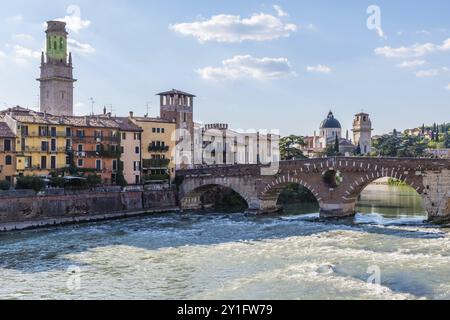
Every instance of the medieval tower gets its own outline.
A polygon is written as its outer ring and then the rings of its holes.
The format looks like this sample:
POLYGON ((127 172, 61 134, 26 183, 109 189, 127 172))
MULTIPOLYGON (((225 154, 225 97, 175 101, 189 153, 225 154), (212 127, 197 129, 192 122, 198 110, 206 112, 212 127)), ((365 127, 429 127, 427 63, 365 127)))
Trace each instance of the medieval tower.
POLYGON ((353 130, 354 142, 355 146, 359 146, 361 150, 361 154, 369 154, 372 150, 372 124, 370 119, 369 114, 363 113, 358 113, 355 117, 353 124, 353 130))
POLYGON ((159 93, 160 99, 160 117, 165 120, 170 121, 174 121, 176 124, 177 134, 176 138, 177 144, 183 141, 184 149, 189 148, 189 150, 185 150, 183 151, 190 153, 188 159, 184 152, 184 156, 178 155, 179 160, 177 167, 186 168, 191 167, 194 163, 194 127, 193 108, 195 95, 194 95, 174 89, 170 91, 159 93), (189 143, 189 147, 185 145, 189 143))
POLYGON ((67 38, 66 23, 58 21, 48 21, 46 33, 46 54, 42 53, 41 60, 41 77, 37 79, 40 83, 40 111, 54 115, 63 116, 61 115, 73 116, 73 92, 75 79, 73 77, 72 56, 67 54, 67 38))

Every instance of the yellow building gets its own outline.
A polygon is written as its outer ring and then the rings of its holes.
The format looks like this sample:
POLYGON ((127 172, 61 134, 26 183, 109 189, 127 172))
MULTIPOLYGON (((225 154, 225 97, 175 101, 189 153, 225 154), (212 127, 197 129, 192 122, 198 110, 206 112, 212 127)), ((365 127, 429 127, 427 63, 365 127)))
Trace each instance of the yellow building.
POLYGON ((16 107, 6 111, 4 115, 3 120, 9 127, 16 137, 16 170, 18 175, 29 175, 46 176, 52 171, 63 169, 67 167, 67 149, 71 144, 71 128, 63 117, 54 116, 43 113, 36 112, 22 108, 16 107))
POLYGON ((16 139, 14 134, 6 123, 0 121, 0 181, 6 180, 12 184, 14 183, 14 179, 16 167, 15 160, 15 143, 16 139))
POLYGON ((130 113, 130 119, 143 130, 141 135, 142 151, 142 161, 143 181, 157 179, 162 176, 169 174, 172 180, 175 176, 175 160, 174 156, 175 152, 175 135, 176 125, 175 121, 164 120, 159 118, 139 117, 134 117, 132 113, 130 113))

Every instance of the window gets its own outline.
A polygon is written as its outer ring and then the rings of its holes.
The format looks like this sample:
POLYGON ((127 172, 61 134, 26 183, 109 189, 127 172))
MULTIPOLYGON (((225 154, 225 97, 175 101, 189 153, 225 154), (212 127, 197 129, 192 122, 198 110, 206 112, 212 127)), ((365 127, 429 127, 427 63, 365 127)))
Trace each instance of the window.
POLYGON ((12 165, 12 156, 8 155, 5 157, 5 165, 12 165))
POLYGON ((136 175, 135 178, 135 184, 140 184, 140 176, 136 175))
POLYGON ((4 142, 4 151, 12 151, 11 148, 11 140, 7 139, 5 139, 4 142))
POLYGON ((57 136, 57 132, 56 127, 51 127, 51 137, 56 137, 57 136))
POLYGON ((163 128, 161 128, 161 133, 165 134, 163 133, 165 133, 165 129, 163 128))
POLYGON ((71 158, 68 156, 66 156, 66 165, 69 166, 71 165, 71 158))
POLYGON ((51 169, 56 169, 56 156, 51 156, 51 169))
POLYGON ((122 134, 122 140, 126 140, 126 134, 124 131, 122 134))
POLYGON ((71 149, 71 140, 70 139, 66 139, 66 149, 69 150, 71 149))
POLYGON ((102 169, 102 164, 101 160, 97 159, 96 162, 96 169, 97 171, 101 171, 102 169))
POLYGON ((78 138, 84 138, 84 130, 77 130, 76 135, 78 138))
POLYGON ((40 164, 41 169, 47 169, 47 157, 45 156, 41 156, 41 166, 40 164))
POLYGON ((96 146, 96 152, 99 153, 101 152, 101 146, 102 145, 98 144, 96 146))
POLYGON ((50 151, 49 150, 49 145, 48 141, 41 141, 41 151, 46 152, 50 151))
POLYGON ((25 158, 25 168, 29 169, 30 168, 32 167, 32 157, 30 156, 26 157, 25 158))
POLYGON ((156 128, 152 128, 152 133, 156 133, 156 128))
POLYGON ((112 165, 113 171, 117 171, 118 169, 118 164, 117 160, 113 160, 112 165))
POLYGON ((141 140, 141 134, 139 133, 135 133, 134 136, 134 140, 141 140))
POLYGON ((140 147, 135 147, 135 153, 138 154, 140 153, 140 147))
POLYGON ((141 169, 141 162, 139 161, 134 161, 133 166, 133 170, 136 171, 140 171, 141 169))
POLYGON ((77 162, 79 163, 77 163, 78 167, 83 167, 84 165, 84 160, 82 159, 78 159, 78 161, 77 162))
POLYGON ((22 126, 21 128, 21 132, 22 136, 28 136, 28 126, 22 126))
POLYGON ((48 127, 43 126, 39 126, 39 136, 43 137, 48 136, 48 127))
POLYGON ((186 117, 187 113, 183 113, 184 120, 182 121, 185 122, 187 121, 187 115, 186 117))
POLYGON ((77 149, 79 153, 80 152, 83 152, 83 145, 81 144, 79 144, 77 149))
POLYGON ((56 152, 56 139, 51 139, 51 150, 52 152, 56 152))
POLYGON ((161 133, 161 129, 159 128, 157 128, 157 133, 161 133))
POLYGON ((66 137, 71 137, 71 129, 72 128, 68 127, 66 129, 66 137))

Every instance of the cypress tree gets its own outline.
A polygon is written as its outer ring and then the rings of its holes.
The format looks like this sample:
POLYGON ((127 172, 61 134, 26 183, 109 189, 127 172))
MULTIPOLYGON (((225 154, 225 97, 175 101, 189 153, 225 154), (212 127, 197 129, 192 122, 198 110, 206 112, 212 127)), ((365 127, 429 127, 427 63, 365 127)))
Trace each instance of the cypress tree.
POLYGON ((336 134, 335 143, 335 150, 338 154, 339 152, 339 139, 337 135, 336 134))

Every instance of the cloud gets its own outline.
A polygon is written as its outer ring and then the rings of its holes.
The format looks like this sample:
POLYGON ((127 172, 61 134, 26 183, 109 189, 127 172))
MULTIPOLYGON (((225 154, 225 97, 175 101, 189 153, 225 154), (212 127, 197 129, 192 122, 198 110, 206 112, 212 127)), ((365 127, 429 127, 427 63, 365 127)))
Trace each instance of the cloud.
POLYGON ((422 78, 425 77, 433 77, 439 75, 439 74, 438 70, 432 69, 430 70, 422 70, 415 73, 416 77, 422 78))
POLYGON ((82 20, 81 15, 81 10, 79 6, 75 5, 71 5, 67 8, 66 13, 70 15, 68 15, 63 18, 56 19, 57 21, 61 21, 66 22, 67 26, 67 29, 76 33, 79 33, 80 30, 88 27, 91 23, 91 21, 87 20, 82 20))
POLYGON ((268 14, 261 13, 252 15, 248 18, 243 19, 237 15, 216 15, 207 20, 176 24, 168 26, 170 29, 180 34, 187 36, 193 36, 201 43, 212 41, 230 43, 240 43, 244 41, 267 41, 290 36, 294 32, 298 31, 298 27, 294 24, 285 23, 278 17, 268 14))
POLYGON ((68 39, 67 41, 68 45, 68 49, 73 52, 83 54, 92 54, 96 52, 96 49, 94 48, 89 44, 84 44, 77 41, 73 39, 68 39))
POLYGON ((256 58, 249 55, 239 55, 227 60, 222 61, 222 67, 208 67, 197 70, 197 72, 203 79, 210 80, 235 80, 241 78, 248 78, 260 80, 270 80, 277 79, 291 75, 296 75, 292 70, 290 62, 285 58, 270 58, 266 57, 262 58, 256 58))
POLYGON ((7 56, 6 55, 3 51, 0 51, 0 62, 2 62, 2 60, 6 59, 7 56))
POLYGON ((23 16, 21 15, 15 15, 17 16, 8 17, 6 20, 6 22, 10 23, 14 23, 19 24, 23 22, 23 16))
POLYGON ((397 65, 397 67, 402 68, 414 68, 419 66, 423 66, 426 62, 425 60, 408 60, 410 61, 405 61, 400 64, 397 65))
POLYGON ((450 84, 448 84, 445 88, 450 91, 450 84))
POLYGON ((436 52, 441 51, 450 51, 450 39, 446 39, 442 45, 438 45, 431 43, 419 44, 415 44, 411 46, 407 47, 401 46, 403 47, 393 48, 389 46, 381 47, 375 49, 375 54, 383 56, 387 58, 415 58, 424 56, 427 54, 436 52))
POLYGON ((307 66, 306 70, 309 72, 319 73, 323 73, 327 74, 332 72, 332 70, 330 67, 323 65, 319 64, 315 66, 307 66))
POLYGON ((431 32, 427 30, 420 30, 416 32, 417 34, 429 36, 431 35, 431 32))
POLYGON ((12 60, 17 63, 22 64, 26 63, 30 60, 36 60, 40 58, 41 56, 41 52, 37 51, 18 45, 14 45, 12 48, 12 60))
POLYGON ((277 13, 278 16, 281 17, 285 17, 289 15, 280 7, 282 6, 277 5, 273 5, 273 7, 277 13))
POLYGON ((28 34, 14 34, 10 37, 15 41, 22 42, 31 42, 35 40, 34 37, 28 34))
POLYGON ((81 102, 76 102, 74 105, 74 114, 77 116, 83 116, 88 115, 92 113, 92 107, 90 107, 87 105, 81 102))

